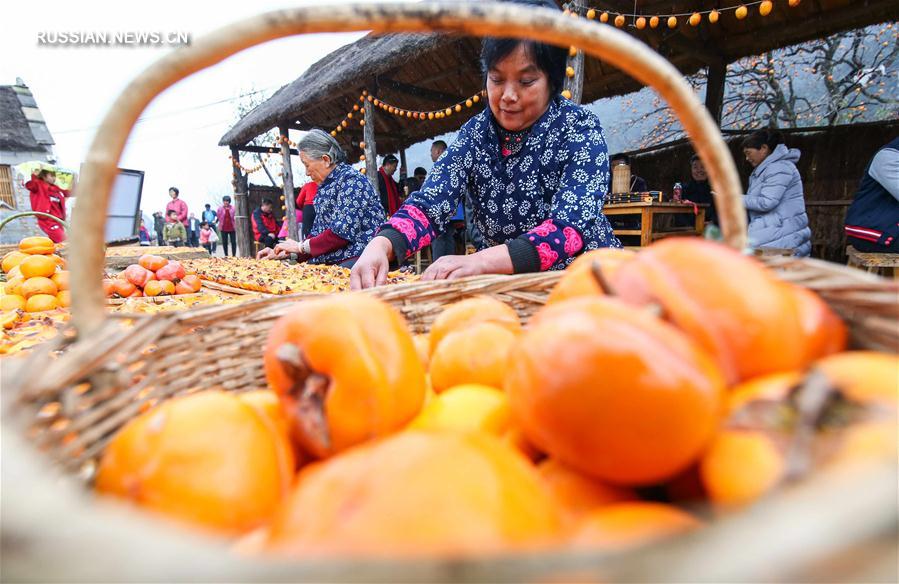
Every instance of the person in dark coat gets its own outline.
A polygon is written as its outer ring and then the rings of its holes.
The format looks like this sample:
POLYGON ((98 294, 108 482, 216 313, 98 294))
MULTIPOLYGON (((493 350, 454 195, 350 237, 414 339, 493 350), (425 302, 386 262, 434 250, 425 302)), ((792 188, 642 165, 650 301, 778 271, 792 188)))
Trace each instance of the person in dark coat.
POLYGON ((862 252, 878 252, 899 253, 899 136, 878 150, 866 169, 852 203, 848 209, 844 227, 848 244, 862 252))
POLYGON ((705 215, 705 223, 718 225, 716 208, 707 173, 702 162, 695 153, 691 159, 691 180, 685 183, 682 194, 682 199, 695 203, 708 205, 705 215))
POLYGON ((200 220, 196 218, 194 213, 189 213, 187 230, 188 236, 188 247, 199 247, 200 220))
POLYGON ((382 164, 378 171, 378 177, 379 193, 382 206, 388 217, 397 211, 400 205, 400 189, 398 183, 394 180, 392 175, 396 172, 398 161, 397 157, 391 154, 389 154, 383 158, 382 164))
POLYGON ((157 239, 157 243, 160 247, 164 245, 164 240, 163 233, 165 225, 165 221, 162 213, 157 211, 158 212, 153 213, 154 227, 157 239))

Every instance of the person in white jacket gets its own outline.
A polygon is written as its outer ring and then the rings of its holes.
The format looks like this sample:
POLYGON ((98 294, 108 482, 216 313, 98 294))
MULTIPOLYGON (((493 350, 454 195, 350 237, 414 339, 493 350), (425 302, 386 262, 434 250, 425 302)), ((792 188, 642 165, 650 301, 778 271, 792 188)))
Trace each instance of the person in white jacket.
POLYGON ((766 129, 756 131, 743 141, 742 146, 747 161, 754 167, 744 199, 744 203, 749 213, 748 233, 750 246, 754 248, 777 248, 792 249, 795 256, 809 256, 811 251, 811 233, 804 200, 802 179, 796 166, 801 154, 798 149, 788 149, 784 143, 782 135, 775 130, 766 129))

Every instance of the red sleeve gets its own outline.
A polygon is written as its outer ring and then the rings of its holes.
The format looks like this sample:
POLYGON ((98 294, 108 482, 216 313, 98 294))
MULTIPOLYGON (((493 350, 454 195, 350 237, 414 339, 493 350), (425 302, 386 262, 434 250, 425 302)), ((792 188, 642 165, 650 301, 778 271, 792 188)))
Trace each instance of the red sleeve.
POLYGON ((310 251, 312 256, 319 256, 343 247, 347 245, 349 241, 342 238, 334 233, 330 228, 309 240, 310 246, 310 251))
POLYGON ((186 203, 182 200, 179 199, 180 203, 179 208, 178 218, 182 223, 186 223, 188 216, 188 211, 186 203))
POLYGON ((25 183, 25 187, 31 192, 33 193, 37 192, 41 190, 41 186, 39 180, 36 175, 32 174, 31 179, 25 183))

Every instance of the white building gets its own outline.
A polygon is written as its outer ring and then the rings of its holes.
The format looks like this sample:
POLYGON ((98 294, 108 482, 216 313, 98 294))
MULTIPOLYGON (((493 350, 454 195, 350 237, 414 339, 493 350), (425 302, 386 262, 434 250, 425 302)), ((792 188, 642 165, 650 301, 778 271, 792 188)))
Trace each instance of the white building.
MULTIPOLYGON (((31 210, 29 194, 23 183, 31 176, 18 176, 14 167, 22 162, 35 161, 55 163, 56 159, 53 149, 54 141, 31 92, 21 79, 17 79, 15 85, 0 86, 0 222, 13 213, 31 210)), ((43 234, 33 217, 13 220, 0 232, 0 244, 16 243, 24 237, 43 234)))

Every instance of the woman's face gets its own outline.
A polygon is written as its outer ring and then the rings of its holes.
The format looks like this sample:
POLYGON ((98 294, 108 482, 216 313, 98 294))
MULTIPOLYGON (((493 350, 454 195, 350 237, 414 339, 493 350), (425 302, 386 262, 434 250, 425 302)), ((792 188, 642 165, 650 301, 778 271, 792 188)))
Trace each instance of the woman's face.
POLYGON ((306 169, 306 174, 311 180, 317 184, 321 184, 330 173, 333 168, 329 157, 325 156, 321 158, 313 158, 309 156, 304 152, 300 151, 299 156, 301 161, 306 169))
POLYGON ((708 180, 708 176, 703 164, 701 160, 697 160, 691 163, 691 175, 694 181, 701 182, 708 180))
POLYGON ((486 82, 489 106, 496 120, 505 130, 513 132, 525 129, 534 124, 547 109, 550 99, 549 81, 547 75, 539 69, 527 53, 523 44, 519 44, 508 56, 498 62, 488 71, 486 82))
POLYGON ((759 148, 746 147, 742 150, 746 159, 753 168, 757 167, 767 158, 770 153, 770 149, 764 144, 759 148))

